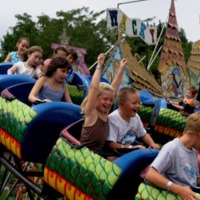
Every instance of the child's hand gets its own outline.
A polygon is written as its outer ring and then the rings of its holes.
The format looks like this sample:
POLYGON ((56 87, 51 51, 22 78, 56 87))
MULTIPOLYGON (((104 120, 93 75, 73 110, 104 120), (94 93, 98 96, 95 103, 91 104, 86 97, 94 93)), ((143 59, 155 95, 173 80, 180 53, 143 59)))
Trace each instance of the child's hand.
POLYGON ((136 148, 142 149, 147 148, 145 146, 141 145, 134 145, 133 148, 134 150, 135 148, 138 149, 136 148))
POLYGON ((104 63, 105 59, 105 55, 102 53, 98 56, 97 61, 98 59, 98 66, 101 66, 102 67, 104 63))
POLYGON ((160 148, 162 147, 158 144, 155 143, 150 147, 158 150, 162 149, 160 148))
POLYGON ((167 103, 170 104, 172 103, 170 99, 167 99, 167 103))
POLYGON ((123 68, 124 69, 128 61, 129 60, 125 58, 121 60, 120 64, 120 68, 123 68))
POLYGON ((53 102, 49 99, 44 99, 45 102, 53 102))
POLYGON ((40 72, 37 77, 40 78, 46 75, 42 72, 40 72))
POLYGON ((133 145, 127 144, 123 146, 125 147, 123 148, 136 149, 142 149, 147 148, 145 146, 141 145, 133 145))
POLYGON ((189 186, 179 186, 178 192, 177 193, 179 197, 180 195, 181 199, 185 200, 189 199, 198 200, 200 199, 197 195, 196 193, 195 195, 195 191, 194 193, 189 186))

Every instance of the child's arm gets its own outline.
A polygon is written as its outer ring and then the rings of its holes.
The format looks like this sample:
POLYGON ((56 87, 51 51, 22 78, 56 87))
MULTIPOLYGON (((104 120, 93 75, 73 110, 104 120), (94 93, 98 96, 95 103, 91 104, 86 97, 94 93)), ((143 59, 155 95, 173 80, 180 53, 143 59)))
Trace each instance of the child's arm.
POLYGON ((168 184, 171 182, 162 175, 155 169, 152 167, 151 166, 147 173, 145 177, 148 181, 152 183, 161 188, 166 189, 176 194, 182 198, 183 200, 190 199, 199 199, 195 193, 191 190, 189 186, 182 186, 174 183, 168 184))
POLYGON ((155 143, 149 134, 148 133, 143 136, 141 138, 146 145, 148 145, 148 146, 159 150, 160 149, 160 145, 155 143))
POLYGON ((10 52, 5 59, 4 62, 10 62, 11 58, 10 52))
POLYGON ((99 87, 101 73, 101 69, 104 63, 105 57, 105 55, 104 54, 100 54, 98 57, 98 64, 94 73, 91 81, 90 88, 87 98, 88 98, 87 105, 86 103, 85 108, 84 112, 85 114, 85 118, 84 125, 86 126, 93 125, 96 120, 98 116, 97 117, 96 107, 96 103, 99 87))
POLYGON ((15 63, 12 67, 7 70, 7 74, 14 74, 17 69, 18 68, 16 64, 15 63))
MULTIPOLYGON (((198 154, 198 160, 199 172, 200 174, 200 151, 198 154)), ((199 187, 200 185, 200 176, 197 180, 197 183, 199 187)))
POLYGON ((172 103, 174 102, 169 103, 174 107, 180 110, 184 110, 184 107, 180 105, 177 104, 177 102, 172 103))
POLYGON ((65 91, 64 95, 65 101, 69 103, 73 103, 69 94, 68 88, 67 88, 65 84, 64 91, 65 91))
POLYGON ((46 77, 41 77, 41 78, 37 80, 32 89, 28 97, 28 100, 33 103, 38 100, 38 101, 42 101, 40 99, 36 97, 40 90, 43 86, 46 80, 46 77))
POLYGON ((122 61, 120 63, 120 67, 118 72, 116 76, 112 82, 112 84, 111 84, 115 91, 116 94, 121 83, 122 78, 124 70, 128 61, 127 59, 122 59, 122 61))

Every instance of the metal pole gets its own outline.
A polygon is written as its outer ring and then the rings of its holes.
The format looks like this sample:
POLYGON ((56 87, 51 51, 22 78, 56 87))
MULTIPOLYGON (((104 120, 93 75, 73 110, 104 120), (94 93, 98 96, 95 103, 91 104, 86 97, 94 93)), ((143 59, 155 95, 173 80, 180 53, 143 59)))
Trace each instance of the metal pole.
POLYGON ((147 0, 134 0, 136 1, 132 1, 120 3, 117 4, 117 8, 119 8, 119 5, 133 3, 135 3, 143 1, 149 1, 147 0))
MULTIPOLYGON (((114 47, 114 45, 112 45, 112 47, 104 54, 107 55, 114 47)), ((89 70, 93 68, 98 62, 97 60, 89 69, 89 70)))
POLYGON ((148 66, 148 44, 146 44, 146 69, 148 66))
MULTIPOLYGON (((147 0, 133 0, 135 1, 131 1, 120 3, 117 4, 117 8, 118 10, 119 6, 124 4, 135 3, 145 1, 149 1, 147 0)), ((146 69, 148 66, 148 45, 146 45, 146 69)))

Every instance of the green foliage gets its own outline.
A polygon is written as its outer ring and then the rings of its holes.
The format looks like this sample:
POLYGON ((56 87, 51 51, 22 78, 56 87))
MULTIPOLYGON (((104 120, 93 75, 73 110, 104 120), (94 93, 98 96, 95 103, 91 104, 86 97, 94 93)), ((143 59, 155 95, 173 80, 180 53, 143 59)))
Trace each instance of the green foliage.
POLYGON ((3 37, 2 44, 3 60, 7 54, 11 51, 15 50, 15 46, 17 41, 20 37, 27 37, 30 41, 30 45, 40 45, 44 50, 45 54, 44 59, 52 56, 53 52, 51 48, 51 43, 60 43, 59 37, 63 34, 63 30, 65 29, 68 37, 70 38, 69 45, 88 49, 87 50, 86 63, 89 65, 93 64, 96 60, 97 56, 100 52, 104 52, 114 43, 115 37, 112 37, 113 34, 110 34, 106 28, 106 23, 105 19, 99 20, 102 15, 105 11, 95 13, 88 8, 84 7, 66 12, 60 11, 56 13, 57 17, 55 18, 51 18, 46 15, 38 16, 37 21, 33 21, 30 15, 26 13, 22 15, 15 15, 18 21, 15 27, 10 27, 10 31, 3 37))

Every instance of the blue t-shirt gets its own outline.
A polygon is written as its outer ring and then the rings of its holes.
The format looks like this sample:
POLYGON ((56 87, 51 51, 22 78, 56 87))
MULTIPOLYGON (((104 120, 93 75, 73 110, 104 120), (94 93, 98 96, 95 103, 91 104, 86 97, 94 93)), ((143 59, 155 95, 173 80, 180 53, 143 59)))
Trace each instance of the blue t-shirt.
POLYGON ((10 62, 14 64, 14 63, 18 63, 16 62, 22 61, 22 58, 18 56, 17 57, 17 52, 10 52, 11 58, 10 57, 10 62))

